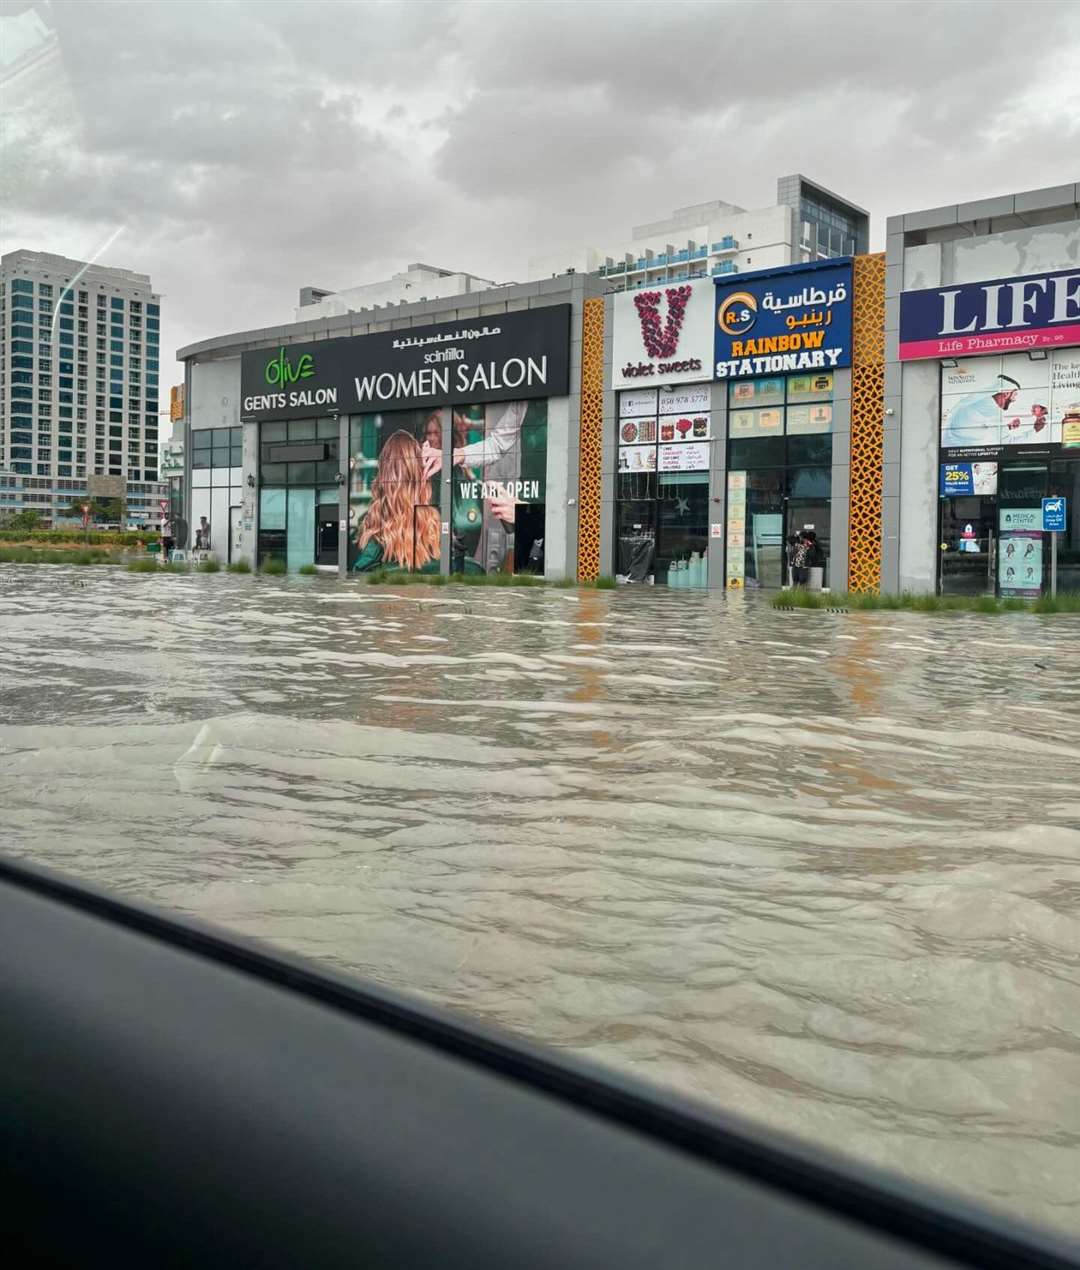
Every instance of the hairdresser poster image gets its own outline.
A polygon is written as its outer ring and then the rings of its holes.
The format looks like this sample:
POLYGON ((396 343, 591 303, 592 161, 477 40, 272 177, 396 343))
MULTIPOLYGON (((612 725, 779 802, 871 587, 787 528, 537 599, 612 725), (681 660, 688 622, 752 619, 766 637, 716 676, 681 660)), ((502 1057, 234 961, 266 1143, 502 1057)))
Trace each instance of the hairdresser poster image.
POLYGON ((353 419, 350 430, 349 491, 349 568, 360 573, 378 569, 398 569, 412 572, 439 573, 440 555, 439 476, 442 454, 445 410, 427 409, 364 415, 353 419))

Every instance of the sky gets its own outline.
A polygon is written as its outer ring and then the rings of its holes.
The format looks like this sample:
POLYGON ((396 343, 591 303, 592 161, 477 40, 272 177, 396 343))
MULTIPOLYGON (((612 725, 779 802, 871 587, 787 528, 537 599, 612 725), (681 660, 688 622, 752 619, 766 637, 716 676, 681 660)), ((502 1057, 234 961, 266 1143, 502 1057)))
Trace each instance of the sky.
POLYGON ((530 258, 592 245, 610 250, 628 239, 631 226, 661 218, 677 207, 722 197, 750 209, 774 203, 776 178, 797 171, 870 209, 873 248, 882 248, 885 215, 1080 180, 1080 4, 1050 0, 962 0, 906 3, 812 0, 696 4, 654 0, 325 2, 0 0, 4 20, 32 8, 56 29, 58 52, 33 71, 4 81, 0 141, 0 250, 25 247, 72 256, 110 264, 149 273, 162 298, 162 388, 183 378, 174 349, 214 335, 290 321, 301 285, 342 288, 382 279, 416 260, 503 281, 526 279, 530 258))

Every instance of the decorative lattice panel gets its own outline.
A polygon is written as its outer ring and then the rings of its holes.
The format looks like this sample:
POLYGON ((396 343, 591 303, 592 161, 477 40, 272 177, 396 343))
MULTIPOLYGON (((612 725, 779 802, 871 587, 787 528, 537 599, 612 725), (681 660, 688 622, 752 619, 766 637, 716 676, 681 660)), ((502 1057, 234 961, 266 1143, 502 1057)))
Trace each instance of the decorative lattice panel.
POLYGON ((876 592, 880 586, 882 555, 885 317, 885 256, 881 253, 854 258, 853 335, 849 527, 849 588, 853 591, 876 592))
POLYGON ((580 405, 580 448, 578 545, 577 576, 580 581, 594 581, 600 574, 600 543, 602 476, 604 302, 602 297, 584 300, 583 318, 580 405))

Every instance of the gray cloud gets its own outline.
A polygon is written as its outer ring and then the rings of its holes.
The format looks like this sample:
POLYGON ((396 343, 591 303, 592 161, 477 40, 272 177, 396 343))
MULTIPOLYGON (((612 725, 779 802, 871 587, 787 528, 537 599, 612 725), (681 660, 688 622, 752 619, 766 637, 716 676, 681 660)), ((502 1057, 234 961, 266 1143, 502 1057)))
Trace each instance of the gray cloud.
POLYGON ((777 175, 801 170, 871 209, 879 244, 886 213, 1074 179, 1080 132, 1080 18, 1074 3, 983 0, 972 3, 665 3, 352 3, 347 0, 129 4, 60 0, 47 10, 59 31, 61 60, 8 90, 2 154, 4 251, 22 245, 84 256, 123 223, 108 261, 149 272, 165 296, 163 338, 167 349, 213 334, 288 319, 299 285, 350 286, 424 259, 498 278, 522 278, 530 256, 618 243, 633 224, 660 217, 675 206, 722 196, 751 207, 772 202, 777 175))

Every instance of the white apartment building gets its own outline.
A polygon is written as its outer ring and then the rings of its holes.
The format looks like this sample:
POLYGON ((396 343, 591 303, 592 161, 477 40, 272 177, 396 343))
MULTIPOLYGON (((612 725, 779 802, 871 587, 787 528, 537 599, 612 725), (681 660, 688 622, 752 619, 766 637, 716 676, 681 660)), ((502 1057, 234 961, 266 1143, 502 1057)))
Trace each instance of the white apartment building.
POLYGON ((530 280, 537 280, 570 270, 601 273, 616 291, 705 277, 738 273, 827 258, 853 255, 867 251, 869 218, 867 211, 798 174, 778 179, 776 204, 753 211, 720 199, 675 210, 669 218, 632 228, 630 241, 607 256, 592 246, 530 260, 530 280))
POLYGON ((418 263, 407 265, 405 271, 393 274, 389 279, 334 292, 308 286, 301 289, 299 303, 295 310, 295 320, 299 322, 342 316, 348 313, 391 305, 431 301, 488 289, 499 284, 468 273, 451 271, 418 263))
POLYGON ((168 487, 159 482, 158 413, 160 302, 147 275, 28 250, 18 250, 0 257, 0 473, 0 511, 37 510, 47 521, 68 516, 70 503, 125 483, 128 524, 151 522, 168 487))

